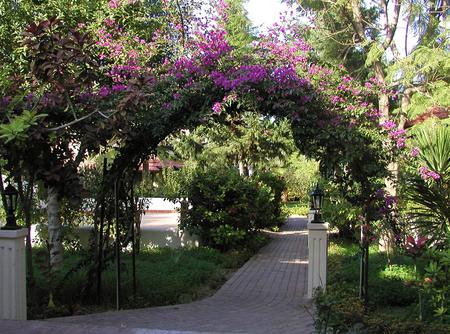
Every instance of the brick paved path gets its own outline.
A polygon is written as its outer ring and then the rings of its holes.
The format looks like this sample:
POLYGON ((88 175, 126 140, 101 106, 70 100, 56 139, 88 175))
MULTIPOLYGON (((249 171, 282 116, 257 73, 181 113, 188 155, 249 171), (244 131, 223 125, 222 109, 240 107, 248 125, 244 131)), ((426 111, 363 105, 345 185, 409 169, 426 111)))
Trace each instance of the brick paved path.
MULTIPOLYGON (((157 334, 180 333, 298 333, 313 333, 310 303, 305 298, 307 286, 307 241, 306 220, 302 218, 290 218, 280 233, 273 233, 273 240, 231 277, 215 295, 206 299, 188 304, 113 312, 53 319, 49 322, 35 322, 35 329, 43 325, 43 331, 26 331, 24 327, 16 333, 33 333, 38 334, 58 330, 58 334, 93 333, 133 333, 140 334, 153 333, 157 334)), ((11 322, 4 322, 3 325, 13 327, 11 322)))

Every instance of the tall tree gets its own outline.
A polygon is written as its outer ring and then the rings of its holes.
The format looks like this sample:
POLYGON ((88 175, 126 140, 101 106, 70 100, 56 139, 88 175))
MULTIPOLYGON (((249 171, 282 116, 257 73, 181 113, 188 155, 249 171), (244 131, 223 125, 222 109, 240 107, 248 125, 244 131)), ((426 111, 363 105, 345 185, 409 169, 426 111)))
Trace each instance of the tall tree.
MULTIPOLYGON (((442 77, 446 75, 448 80, 448 66, 444 65, 448 59, 448 36, 443 36, 445 25, 444 21, 449 10, 449 1, 439 0, 434 1, 422 0, 393 1, 383 0, 372 2, 358 0, 344 1, 321 1, 299 0, 287 2, 296 2, 299 6, 301 13, 313 19, 314 27, 308 31, 308 40, 315 48, 320 59, 327 63, 335 64, 340 63, 362 80, 366 80, 369 75, 375 78, 375 83, 381 87, 378 93, 378 108, 382 114, 380 120, 382 124, 390 120, 397 120, 398 131, 403 131, 407 120, 409 110, 415 94, 429 93, 434 89, 442 87, 442 77), (410 55, 407 45, 411 31, 417 42, 410 55), (407 57, 401 53, 396 42, 402 33, 407 57), (402 19, 407 25, 405 30, 397 29, 402 19), (391 95, 398 96, 401 103, 397 105, 391 95), (437 75, 441 64, 446 74, 437 75), (440 50, 435 55, 431 50, 436 48, 440 50), (430 86, 430 80, 435 83, 430 86)), ((398 163, 394 162, 389 165, 391 176, 386 179, 386 188, 391 196, 397 196, 398 163)), ((420 112, 426 112, 425 108, 420 112)))
POLYGON ((248 0, 225 0, 226 6, 226 16, 225 29, 227 32, 227 39, 232 46, 238 48, 245 48, 249 46, 251 42, 255 40, 255 36, 253 34, 253 29, 251 21, 248 17, 248 13, 244 7, 244 3, 248 0))

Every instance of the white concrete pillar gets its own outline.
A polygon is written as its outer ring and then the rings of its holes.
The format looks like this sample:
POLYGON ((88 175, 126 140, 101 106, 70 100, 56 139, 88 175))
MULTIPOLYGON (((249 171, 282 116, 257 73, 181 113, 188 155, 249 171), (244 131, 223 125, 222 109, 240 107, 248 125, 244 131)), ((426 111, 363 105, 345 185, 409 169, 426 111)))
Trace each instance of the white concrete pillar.
POLYGON ((26 320, 27 316, 26 289, 25 241, 24 240, 27 234, 27 229, 22 229, 18 230, 0 230, 0 319, 26 320))
POLYGON ((310 209, 307 216, 307 222, 310 223, 312 223, 310 222, 314 219, 314 215, 316 211, 317 210, 312 209, 310 209))
POLYGON ((328 223, 314 223, 308 222, 307 226, 308 230, 308 248, 309 252, 308 275, 308 284, 307 297, 312 298, 315 289, 319 287, 326 289, 327 266, 328 244, 327 235, 328 227, 328 223))

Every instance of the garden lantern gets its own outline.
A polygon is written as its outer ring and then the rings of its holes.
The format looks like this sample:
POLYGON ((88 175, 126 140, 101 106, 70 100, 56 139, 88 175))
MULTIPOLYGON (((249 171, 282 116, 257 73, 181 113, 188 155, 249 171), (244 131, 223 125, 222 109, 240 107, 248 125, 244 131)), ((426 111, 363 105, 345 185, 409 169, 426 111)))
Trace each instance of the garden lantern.
POLYGON ((315 190, 310 193, 311 201, 311 208, 315 210, 314 217, 312 223, 322 223, 321 219, 320 210, 322 206, 324 195, 323 191, 319 188, 319 184, 317 182, 315 190))
POLYGON ((7 215, 6 221, 6 225, 1 228, 4 230, 13 230, 20 229, 20 227, 16 224, 15 211, 17 207, 18 193, 18 191, 11 184, 7 184, 9 185, 4 189, 4 194, 6 198, 6 206, 5 210, 7 215))

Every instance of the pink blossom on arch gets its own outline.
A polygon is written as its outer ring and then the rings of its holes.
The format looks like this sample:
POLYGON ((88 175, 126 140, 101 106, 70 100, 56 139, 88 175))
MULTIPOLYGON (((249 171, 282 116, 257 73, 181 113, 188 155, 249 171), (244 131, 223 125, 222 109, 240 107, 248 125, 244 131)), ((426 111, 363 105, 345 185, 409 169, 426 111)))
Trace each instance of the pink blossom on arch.
POLYGON ((425 180, 429 178, 428 172, 429 172, 428 168, 426 166, 422 166, 419 168, 419 172, 422 178, 425 180))
POLYGON ((105 18, 104 21, 105 24, 109 27, 113 27, 115 23, 115 21, 114 20, 109 18, 105 18))
POLYGON ((398 198, 396 196, 386 195, 385 200, 385 206, 389 208, 390 207, 397 205, 398 201, 398 198))
POLYGON ((116 93, 122 91, 126 90, 128 87, 125 85, 121 84, 117 84, 112 86, 112 91, 116 93))
POLYGON ((341 100, 339 96, 334 95, 334 96, 331 97, 331 100, 332 104, 336 104, 340 102, 340 100, 341 100))
POLYGON ((405 135, 406 131, 403 129, 397 129, 399 130, 394 130, 389 132, 389 136, 394 139, 397 139, 405 135))
POLYGON ((100 96, 105 97, 109 95, 110 93, 110 89, 106 86, 102 86, 99 90, 99 94, 100 96))

